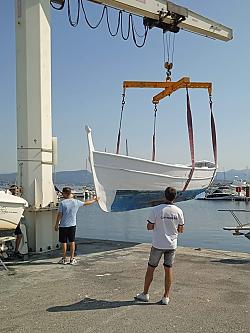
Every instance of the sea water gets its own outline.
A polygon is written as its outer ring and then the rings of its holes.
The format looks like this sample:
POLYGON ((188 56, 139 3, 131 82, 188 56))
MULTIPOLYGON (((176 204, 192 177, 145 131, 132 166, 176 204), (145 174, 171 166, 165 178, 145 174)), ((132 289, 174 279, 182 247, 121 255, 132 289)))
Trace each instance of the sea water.
MULTIPOLYGON (((244 209, 249 210, 249 213, 241 212, 236 213, 242 223, 250 223, 250 202, 213 200, 191 200, 176 204, 184 211, 185 223, 185 228, 184 233, 180 235, 178 244, 181 246, 186 246, 194 248, 205 248, 245 252, 250 253, 250 240, 243 236, 233 236, 232 232, 223 230, 224 226, 236 226, 237 223, 229 212, 219 212, 218 209, 244 209)), ((77 220, 77 237, 100 239, 139 242, 151 242, 152 232, 147 231, 146 226, 146 221, 151 208, 119 213, 106 213, 102 211, 96 203, 79 209, 77 220)))

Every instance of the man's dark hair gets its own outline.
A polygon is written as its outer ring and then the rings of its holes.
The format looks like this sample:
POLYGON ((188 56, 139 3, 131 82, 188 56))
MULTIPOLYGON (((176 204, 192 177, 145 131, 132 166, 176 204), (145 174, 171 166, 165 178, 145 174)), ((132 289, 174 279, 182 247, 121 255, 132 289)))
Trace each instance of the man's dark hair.
POLYGON ((69 195, 71 194, 71 188, 69 187, 65 187, 62 189, 62 193, 66 193, 64 194, 69 195))
POLYGON ((18 186, 14 184, 9 187, 9 191, 10 191, 12 195, 17 195, 18 193, 18 186))
POLYGON ((175 200, 173 199, 175 199, 177 194, 176 189, 171 187, 167 187, 165 190, 165 194, 166 200, 171 202, 175 200))

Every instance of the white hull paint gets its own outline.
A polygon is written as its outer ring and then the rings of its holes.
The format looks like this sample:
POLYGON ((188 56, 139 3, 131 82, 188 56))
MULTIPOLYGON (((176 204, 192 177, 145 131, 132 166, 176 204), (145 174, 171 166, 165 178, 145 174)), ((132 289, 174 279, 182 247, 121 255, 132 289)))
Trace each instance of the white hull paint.
MULTIPOLYGON (((118 190, 120 193, 119 206, 122 204, 121 195, 127 198, 133 194, 144 193, 144 200, 147 195, 148 203, 144 201, 144 206, 140 205, 138 208, 148 207, 157 204, 157 200, 152 200, 152 192, 154 195, 154 199, 158 198, 157 193, 164 193, 165 187, 170 186, 176 188, 179 193, 179 201, 190 199, 207 188, 211 182, 215 174, 216 169, 213 163, 209 162, 204 163, 205 167, 196 167, 194 173, 186 191, 191 196, 184 195, 182 200, 181 193, 188 179, 191 170, 190 166, 174 164, 174 165, 161 163, 128 156, 96 151, 94 149, 90 128, 86 127, 88 138, 90 163, 93 175, 97 195, 99 198, 99 206, 105 211, 114 211, 115 203, 118 199, 118 190)), ((116 206, 115 211, 131 210, 125 208, 116 206)), ((132 209, 136 209, 134 204, 132 209)))
POLYGON ((19 222, 23 214, 24 210, 28 205, 27 201, 22 198, 8 194, 3 191, 0 191, 0 230, 15 229, 19 222))

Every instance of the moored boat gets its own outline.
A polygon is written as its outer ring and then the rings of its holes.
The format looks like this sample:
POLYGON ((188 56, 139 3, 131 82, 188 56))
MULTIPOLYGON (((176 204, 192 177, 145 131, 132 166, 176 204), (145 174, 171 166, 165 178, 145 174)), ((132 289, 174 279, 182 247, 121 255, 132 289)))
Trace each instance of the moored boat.
POLYGON ((9 194, 3 191, 0 191, 0 229, 3 230, 11 229, 15 229, 21 218, 25 208, 25 207, 29 206, 26 200, 20 197, 9 194))

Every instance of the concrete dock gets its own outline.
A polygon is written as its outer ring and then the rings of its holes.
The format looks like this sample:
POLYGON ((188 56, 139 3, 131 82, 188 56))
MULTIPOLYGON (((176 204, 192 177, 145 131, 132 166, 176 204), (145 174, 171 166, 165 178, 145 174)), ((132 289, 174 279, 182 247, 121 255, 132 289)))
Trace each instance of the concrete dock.
POLYGON ((174 270, 174 284, 170 303, 166 306, 157 304, 163 294, 163 270, 161 264, 156 271, 150 294, 150 303, 140 303, 133 300, 135 294, 142 291, 144 276, 147 263, 150 244, 142 244, 84 239, 78 240, 77 258, 79 263, 75 266, 56 264, 60 257, 59 251, 43 255, 33 256, 27 261, 9 263, 10 273, 8 274, 0 267, 0 332, 101 332, 106 333, 117 332, 173 332, 177 333, 216 332, 250 332, 250 254, 187 248, 178 248, 174 270))

